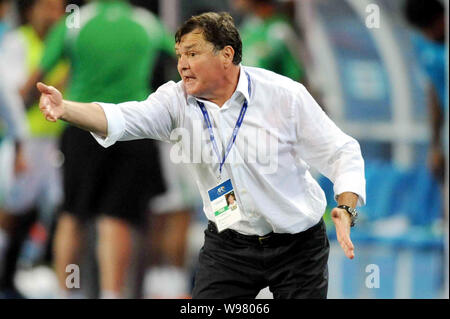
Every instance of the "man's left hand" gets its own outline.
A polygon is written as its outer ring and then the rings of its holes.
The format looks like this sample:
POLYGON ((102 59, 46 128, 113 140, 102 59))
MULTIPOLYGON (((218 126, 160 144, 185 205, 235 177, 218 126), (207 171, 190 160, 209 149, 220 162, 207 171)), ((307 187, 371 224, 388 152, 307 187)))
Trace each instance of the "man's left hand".
POLYGON ((348 212, 344 209, 339 208, 335 207, 331 213, 332 219, 335 225, 336 231, 337 239, 343 250, 346 256, 350 259, 354 259, 354 247, 352 242, 350 238, 350 232, 351 218, 348 212))

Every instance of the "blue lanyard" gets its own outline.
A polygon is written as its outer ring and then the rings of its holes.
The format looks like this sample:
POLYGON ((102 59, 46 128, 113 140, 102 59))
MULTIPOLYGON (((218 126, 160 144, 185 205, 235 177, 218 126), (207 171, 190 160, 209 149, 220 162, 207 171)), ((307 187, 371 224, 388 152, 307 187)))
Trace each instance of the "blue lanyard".
MULTIPOLYGON (((197 101, 198 104, 203 114, 204 119, 208 128, 212 145, 215 152, 220 162, 219 171, 221 176, 223 166, 227 157, 229 154, 233 145, 234 145, 240 126, 241 127, 248 105, 247 101, 245 101, 242 107, 231 137, 228 143, 226 151, 221 161, 221 158, 213 131, 209 115, 205 107, 203 102, 197 101)), ((251 94, 251 83, 249 74, 245 71, 248 81, 248 87, 249 97, 251 94)))

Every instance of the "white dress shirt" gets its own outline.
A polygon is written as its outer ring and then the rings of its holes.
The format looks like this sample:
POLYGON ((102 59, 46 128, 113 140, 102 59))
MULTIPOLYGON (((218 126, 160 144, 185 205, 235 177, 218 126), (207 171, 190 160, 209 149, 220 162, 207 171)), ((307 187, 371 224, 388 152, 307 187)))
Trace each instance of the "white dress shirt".
MULTIPOLYGON (((263 69, 240 66, 240 75, 236 90, 230 99, 221 107, 211 102, 202 100, 210 117, 218 147, 222 157, 228 144, 244 101, 248 101, 248 108, 234 144, 223 167, 221 181, 231 179, 243 219, 229 228, 244 234, 264 235, 271 231, 278 233, 295 233, 303 231, 317 224, 325 211, 326 203, 324 192, 308 171, 310 164, 333 182, 335 195, 347 192, 359 194, 358 205, 365 205, 365 193, 364 163, 358 142, 344 133, 328 118, 303 85, 288 78, 263 69), (249 82, 251 89, 249 97, 249 82)), ((149 138, 175 143, 172 149, 172 159, 176 161, 181 159, 188 163, 203 200, 204 212, 209 220, 214 221, 215 217, 207 191, 218 185, 219 162, 213 150, 206 124, 196 98, 187 94, 181 81, 177 83, 170 81, 162 86, 144 101, 115 104, 98 103, 104 110, 108 124, 108 134, 106 138, 92 134, 102 146, 107 147, 118 141, 149 138)))

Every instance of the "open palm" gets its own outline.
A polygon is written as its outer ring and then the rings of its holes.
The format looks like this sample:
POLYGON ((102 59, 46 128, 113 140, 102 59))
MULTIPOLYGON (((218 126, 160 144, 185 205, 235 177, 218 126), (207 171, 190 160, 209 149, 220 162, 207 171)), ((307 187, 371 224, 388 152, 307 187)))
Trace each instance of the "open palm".
POLYGON ((334 208, 331 213, 332 219, 335 225, 336 231, 337 239, 346 256, 350 259, 354 259, 354 247, 352 242, 350 238, 350 231, 351 219, 349 215, 346 210, 338 208, 334 208))

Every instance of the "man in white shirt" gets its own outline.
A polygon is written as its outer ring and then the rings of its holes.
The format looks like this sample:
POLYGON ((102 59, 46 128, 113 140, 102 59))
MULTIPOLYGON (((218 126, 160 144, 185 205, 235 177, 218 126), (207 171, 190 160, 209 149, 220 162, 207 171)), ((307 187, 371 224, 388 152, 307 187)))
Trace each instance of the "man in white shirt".
POLYGON ((329 246, 322 217, 326 204, 324 193, 308 171, 311 164, 333 182, 338 206, 332 212, 339 243, 349 259, 354 258, 354 248, 350 238, 350 228, 355 216, 354 208, 365 203, 364 164, 358 142, 341 131, 325 114, 304 87, 299 83, 269 71, 240 65, 242 48, 240 37, 231 17, 226 13, 205 13, 188 19, 176 33, 176 50, 181 81, 165 83, 145 101, 116 104, 100 103, 80 103, 63 100, 61 94, 54 88, 38 83, 38 89, 42 92, 40 107, 48 121, 63 120, 90 131, 100 144, 107 147, 116 142, 142 138, 151 138, 174 143, 171 160, 187 162, 195 178, 204 203, 204 211, 210 222, 205 233, 205 244, 200 253, 192 298, 254 298, 261 289, 268 286, 276 298, 326 298, 328 281, 327 265, 329 246), (229 210, 226 201, 226 194, 235 193, 238 209, 229 210))

